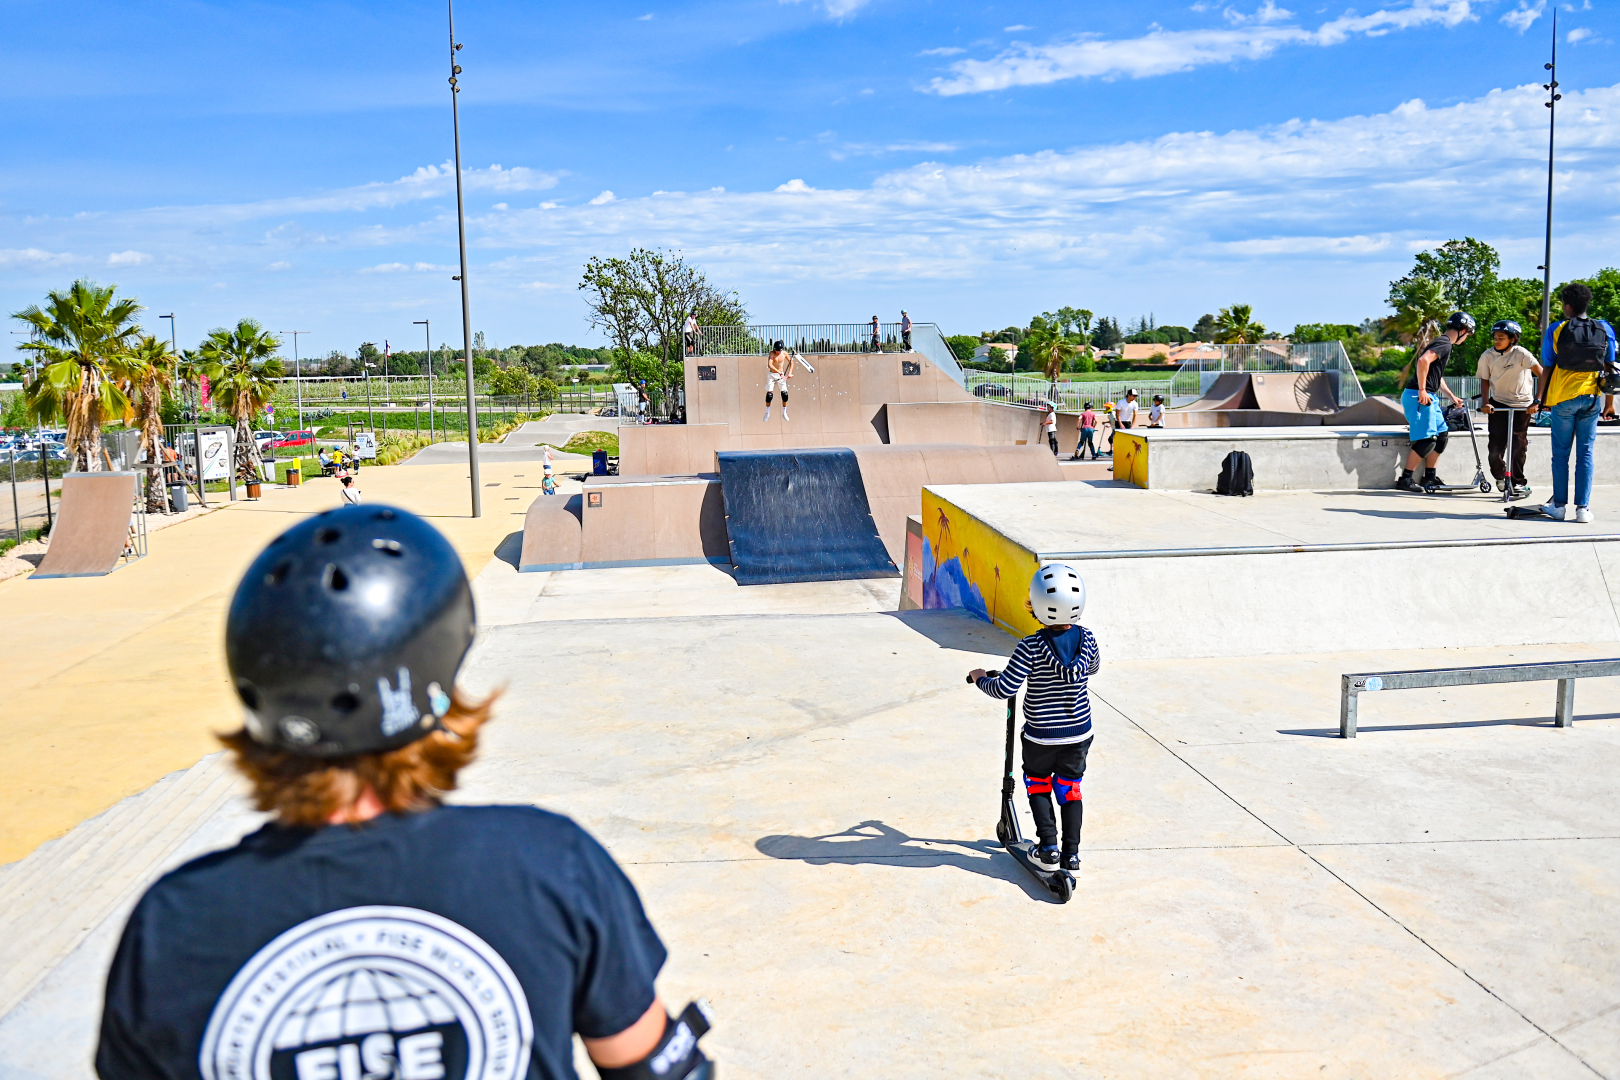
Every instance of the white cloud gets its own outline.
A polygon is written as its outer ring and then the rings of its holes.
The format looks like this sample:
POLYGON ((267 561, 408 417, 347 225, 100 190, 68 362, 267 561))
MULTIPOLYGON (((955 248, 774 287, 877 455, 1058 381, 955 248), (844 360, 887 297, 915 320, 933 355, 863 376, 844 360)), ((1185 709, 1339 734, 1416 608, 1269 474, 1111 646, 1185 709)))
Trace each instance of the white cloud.
POLYGON ((283 260, 278 260, 270 264, 267 268, 272 271, 282 271, 290 269, 292 265, 291 263, 283 260))
POLYGON ((1522 35, 1545 11, 1545 0, 1537 0, 1532 4, 1524 0, 1518 0, 1518 6, 1513 10, 1507 12, 1500 17, 1499 22, 1510 27, 1522 35))
POLYGON ((1566 36, 1566 42, 1569 44, 1576 44, 1583 40, 1589 39, 1594 32, 1588 28, 1577 28, 1570 31, 1566 36))
POLYGON ((654 19, 655 17, 654 13, 648 13, 641 16, 637 17, 636 21, 649 21, 654 19))
POLYGON ((1135 39, 1107 39, 1088 33, 1043 46, 1015 45, 990 60, 962 59, 951 64, 951 76, 934 78, 926 89, 944 96, 993 91, 1018 86, 1046 84, 1076 78, 1142 78, 1189 70, 1198 66, 1262 59, 1286 45, 1338 45, 1354 34, 1377 36, 1391 31, 1436 24, 1449 27, 1474 18, 1468 0, 1419 0, 1404 9, 1380 10, 1365 16, 1348 14, 1327 22, 1314 31, 1295 26, 1272 25, 1269 18, 1290 16, 1267 1, 1256 15, 1243 17, 1255 25, 1232 29, 1166 30, 1157 28, 1135 39))
POLYGON ((78 261, 76 256, 66 253, 57 253, 37 248, 31 247, 24 249, 0 249, 0 267, 25 266, 44 267, 62 265, 78 261))
POLYGON ((806 193, 812 193, 817 190, 809 186, 801 179, 793 179, 775 188, 774 192, 795 194, 806 193))
POLYGON ((1017 24, 1004 27, 1004 32, 1016 32, 1032 30, 1035 27, 1021 24, 1017 24))
POLYGON ((943 57, 959 55, 965 52, 965 49, 958 47, 940 47, 921 51, 916 55, 923 56, 939 56, 943 57))
POLYGON ((959 149, 958 144, 930 141, 912 141, 883 144, 843 143, 828 151, 833 160, 843 161, 851 157, 868 156, 877 156, 888 153, 953 153, 959 149))
POLYGON ((454 270, 456 267, 436 265, 426 262, 419 261, 412 264, 400 262, 393 262, 362 268, 357 272, 365 274, 437 271, 442 272, 454 270))
POLYGON ((606 204, 615 201, 615 194, 610 190, 606 190, 589 200, 589 205, 597 206, 606 204))
MULTIPOLYGON (((822 0, 820 5, 830 18, 841 21, 853 14, 860 8, 864 6, 870 0, 822 0)), ((800 0, 781 0, 782 3, 796 3, 800 0)))
POLYGON ((111 254, 107 258, 107 265, 111 267, 132 266, 138 266, 151 261, 152 255, 134 250, 125 251, 111 254))
POLYGON ((1295 17, 1293 12, 1279 7, 1271 0, 1265 0, 1253 15, 1243 13, 1233 7, 1228 7, 1223 10, 1223 16, 1231 23, 1235 25, 1264 24, 1286 20, 1295 17))

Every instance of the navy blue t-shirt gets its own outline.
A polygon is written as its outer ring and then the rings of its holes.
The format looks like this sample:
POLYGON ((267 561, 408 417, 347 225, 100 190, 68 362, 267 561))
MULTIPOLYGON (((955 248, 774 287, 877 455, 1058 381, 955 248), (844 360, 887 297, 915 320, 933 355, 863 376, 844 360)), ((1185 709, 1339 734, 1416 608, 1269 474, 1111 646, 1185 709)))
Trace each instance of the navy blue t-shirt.
POLYGON ((146 892, 129 919, 109 974, 96 1065, 102 1080, 545 1080, 574 1077, 571 1036, 606 1037, 627 1029, 648 1010, 666 953, 628 879, 601 846, 570 819, 532 807, 447 807, 314 830, 267 825, 232 848, 204 856, 163 877, 146 892))

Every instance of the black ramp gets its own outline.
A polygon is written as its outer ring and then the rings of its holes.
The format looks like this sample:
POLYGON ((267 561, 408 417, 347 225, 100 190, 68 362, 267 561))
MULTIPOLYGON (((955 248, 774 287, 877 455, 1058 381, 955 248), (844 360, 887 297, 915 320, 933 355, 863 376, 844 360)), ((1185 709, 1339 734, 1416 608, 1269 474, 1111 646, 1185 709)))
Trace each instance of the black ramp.
POLYGON ((718 453, 731 556, 737 582, 746 585, 898 576, 898 571, 878 535, 855 454, 845 447, 789 450, 723 451, 718 453))

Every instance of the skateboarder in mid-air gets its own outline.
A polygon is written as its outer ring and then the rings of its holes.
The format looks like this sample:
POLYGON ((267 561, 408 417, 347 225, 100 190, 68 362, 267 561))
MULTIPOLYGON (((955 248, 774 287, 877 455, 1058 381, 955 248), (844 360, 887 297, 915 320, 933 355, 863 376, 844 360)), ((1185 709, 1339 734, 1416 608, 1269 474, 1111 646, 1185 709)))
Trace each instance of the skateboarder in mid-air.
POLYGON ((985 694, 998 699, 1012 698, 1028 679, 1023 708, 1022 753, 1025 787, 1038 833, 1034 857, 1047 868, 1059 867, 1058 822, 1051 797, 1055 790, 1061 805, 1062 831, 1061 868, 1077 872, 1082 819, 1081 783, 1093 734, 1087 680, 1100 669, 1100 653, 1094 634, 1077 624, 1085 605, 1085 586, 1078 572, 1067 563, 1042 564, 1032 580, 1026 605, 1043 628, 1019 641, 1004 671, 993 677, 980 667, 968 676, 985 694))
POLYGON ((788 398, 788 388, 787 379, 793 377, 795 370, 795 361, 793 353, 785 348, 784 340, 776 340, 768 357, 768 371, 764 420, 769 421, 773 394, 775 390, 780 390, 782 399, 782 417, 785 422, 790 420, 787 410, 788 398))
POLYGON ((653 986, 667 955, 629 880, 599 843, 566 817, 529 806, 442 806, 461 769, 472 761, 493 701, 466 698, 454 681, 475 633, 473 599, 458 553, 430 524, 403 510, 352 505, 308 519, 277 538, 250 566, 228 610, 226 649, 231 682, 244 710, 244 727, 221 738, 271 821, 233 846, 195 859, 150 887, 128 919, 107 979, 95 1068, 102 1080, 383 1080, 531 1080, 573 1078, 574 1034, 607 1080, 707 1080, 713 1072, 696 1043, 708 1025, 696 1005, 671 1021, 653 986))

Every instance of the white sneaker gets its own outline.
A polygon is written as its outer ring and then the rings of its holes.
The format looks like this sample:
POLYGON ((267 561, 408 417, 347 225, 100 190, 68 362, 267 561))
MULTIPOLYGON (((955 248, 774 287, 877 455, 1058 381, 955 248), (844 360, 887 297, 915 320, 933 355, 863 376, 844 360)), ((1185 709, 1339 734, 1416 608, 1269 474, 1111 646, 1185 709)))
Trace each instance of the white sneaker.
POLYGON ((1556 505, 1550 502, 1540 507, 1540 512, 1545 516, 1552 519, 1561 521, 1565 519, 1566 507, 1561 505, 1556 505))
POLYGON ((785 422, 789 422, 790 418, 788 413, 786 407, 782 411, 782 417, 785 422))
POLYGON ((763 419, 768 422, 770 418, 770 408, 768 407, 765 412, 763 419))
POLYGON ((1593 519, 1591 509, 1585 506, 1576 506, 1574 522, 1579 523, 1590 523, 1593 519))

